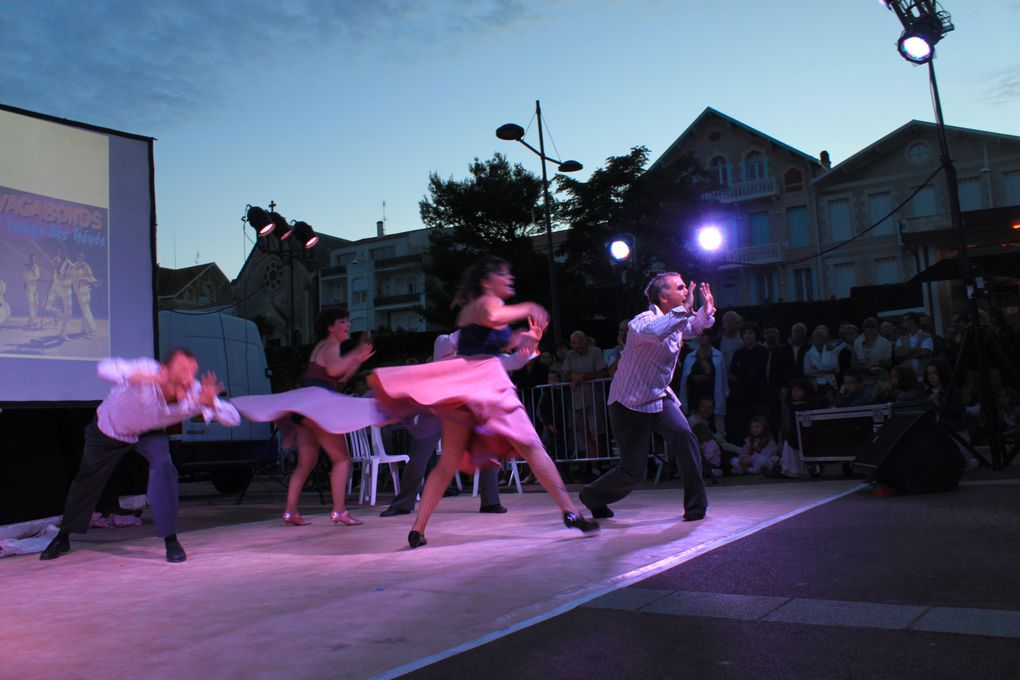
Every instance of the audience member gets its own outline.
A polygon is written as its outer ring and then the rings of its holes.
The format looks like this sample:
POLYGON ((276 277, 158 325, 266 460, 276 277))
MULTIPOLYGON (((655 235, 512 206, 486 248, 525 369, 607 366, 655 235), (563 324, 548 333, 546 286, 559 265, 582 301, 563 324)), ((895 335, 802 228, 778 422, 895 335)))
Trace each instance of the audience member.
POLYGON ((849 368, 844 375, 843 383, 831 406, 838 408, 850 407, 866 405, 872 403, 870 394, 863 384, 863 376, 860 370, 855 368, 849 368))
POLYGON ((730 396, 727 408, 727 433, 738 441, 746 435, 749 422, 754 416, 768 416, 768 375, 769 352, 767 348, 759 343, 759 334, 757 325, 753 323, 744 323, 741 332, 743 346, 734 352, 730 365, 730 396))
POLYGON ((725 369, 725 359, 720 350, 713 347, 711 343, 711 336, 706 330, 697 336, 697 350, 687 355, 682 366, 678 393, 681 403, 689 413, 694 410, 704 397, 710 397, 715 403, 724 405, 721 413, 717 415, 725 415, 725 401, 729 391, 728 382, 725 369))
POLYGON ((767 473, 773 470, 779 461, 778 448, 769 430, 767 419, 763 416, 755 416, 749 424, 749 433, 740 454, 730 460, 732 474, 760 474, 767 473))
POLYGON ((899 337, 894 347, 894 358, 897 364, 909 367, 913 370, 917 379, 922 379, 924 375, 924 362, 933 355, 934 348, 933 341, 930 335, 922 330, 919 323, 919 315, 913 312, 909 312, 903 316, 903 324, 904 334, 899 337))

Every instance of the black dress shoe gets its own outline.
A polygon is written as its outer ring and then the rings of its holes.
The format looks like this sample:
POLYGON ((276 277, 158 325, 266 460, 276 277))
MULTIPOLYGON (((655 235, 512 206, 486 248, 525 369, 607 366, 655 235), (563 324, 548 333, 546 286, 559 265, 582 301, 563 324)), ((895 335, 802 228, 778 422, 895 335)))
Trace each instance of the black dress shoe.
POLYGON ((701 510, 699 511, 690 511, 686 512, 683 516, 683 520, 688 522, 699 521, 704 519, 706 515, 706 510, 701 510))
POLYGON ((40 555, 40 560, 52 560, 57 558, 61 555, 70 552, 69 538, 66 534, 58 533, 50 543, 40 555))
POLYGON ((392 507, 388 507, 380 513, 380 517, 389 517, 393 516, 409 514, 410 511, 399 508, 392 507))
POLYGON ((416 531, 413 530, 408 533, 408 544, 412 549, 417 547, 426 545, 427 541, 424 535, 416 531))
POLYGON ((186 555, 184 550, 180 543, 176 541, 173 541, 166 544, 166 560, 171 563, 178 563, 186 560, 186 555))
POLYGON ((582 516, 572 512, 565 512, 563 516, 564 524, 569 528, 576 528, 585 533, 593 532, 599 530, 599 526, 596 522, 587 519, 582 516))
POLYGON ((591 503, 585 499, 585 489, 582 489, 579 495, 580 500, 589 510, 594 518, 601 519, 606 519, 614 517, 615 513, 607 506, 598 504, 591 503))
POLYGON ((507 508, 498 503, 497 504, 481 505, 479 511, 481 513, 487 513, 500 514, 508 512, 507 508))

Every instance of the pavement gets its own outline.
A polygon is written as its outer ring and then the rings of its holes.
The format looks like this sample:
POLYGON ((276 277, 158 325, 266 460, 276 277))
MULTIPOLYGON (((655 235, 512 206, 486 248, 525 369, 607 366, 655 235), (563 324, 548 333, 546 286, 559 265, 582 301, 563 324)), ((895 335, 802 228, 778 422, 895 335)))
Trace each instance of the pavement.
POLYGON ((429 545, 413 551, 405 546, 412 517, 378 518, 379 506, 350 506, 363 527, 333 527, 315 495, 306 493, 304 512, 314 523, 307 527, 281 526, 282 488, 263 479, 240 506, 197 485, 184 485, 180 534, 190 558, 184 564, 168 565, 150 526, 93 530, 73 542, 72 552, 51 563, 29 555, 0 560, 6 633, 0 638, 0 678, 196 677, 247 678, 488 677, 605 678, 753 677, 884 678, 1013 677, 1020 658, 1020 584, 1015 576, 1020 529, 1020 478, 1014 471, 969 473, 960 489, 951 493, 877 498, 860 480, 831 476, 805 481, 727 480, 710 490, 710 516, 698 523, 679 522, 681 492, 674 483, 648 485, 614 507, 619 514, 592 537, 564 528, 550 499, 542 491, 503 494, 507 515, 479 515, 477 498, 445 498, 428 529, 429 545))

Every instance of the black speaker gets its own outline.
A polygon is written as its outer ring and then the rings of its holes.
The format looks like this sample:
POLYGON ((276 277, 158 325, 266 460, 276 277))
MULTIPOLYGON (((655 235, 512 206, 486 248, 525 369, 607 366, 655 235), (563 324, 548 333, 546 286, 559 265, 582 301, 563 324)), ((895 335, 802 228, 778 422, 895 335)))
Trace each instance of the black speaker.
POLYGON ((936 420, 934 410, 921 413, 896 413, 875 434, 870 444, 854 461, 854 465, 869 471, 872 478, 881 483, 889 485, 908 493, 923 493, 955 490, 964 470, 965 464, 964 457, 956 444, 936 420))

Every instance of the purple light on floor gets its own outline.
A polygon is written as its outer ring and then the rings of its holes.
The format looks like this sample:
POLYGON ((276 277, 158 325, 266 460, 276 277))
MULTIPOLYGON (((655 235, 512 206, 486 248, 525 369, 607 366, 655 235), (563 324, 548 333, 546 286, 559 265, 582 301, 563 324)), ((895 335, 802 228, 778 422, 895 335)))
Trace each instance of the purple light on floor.
POLYGON ((716 251, 723 245, 723 235, 720 229, 713 225, 698 228, 697 235, 697 243, 701 249, 710 252, 716 251))

